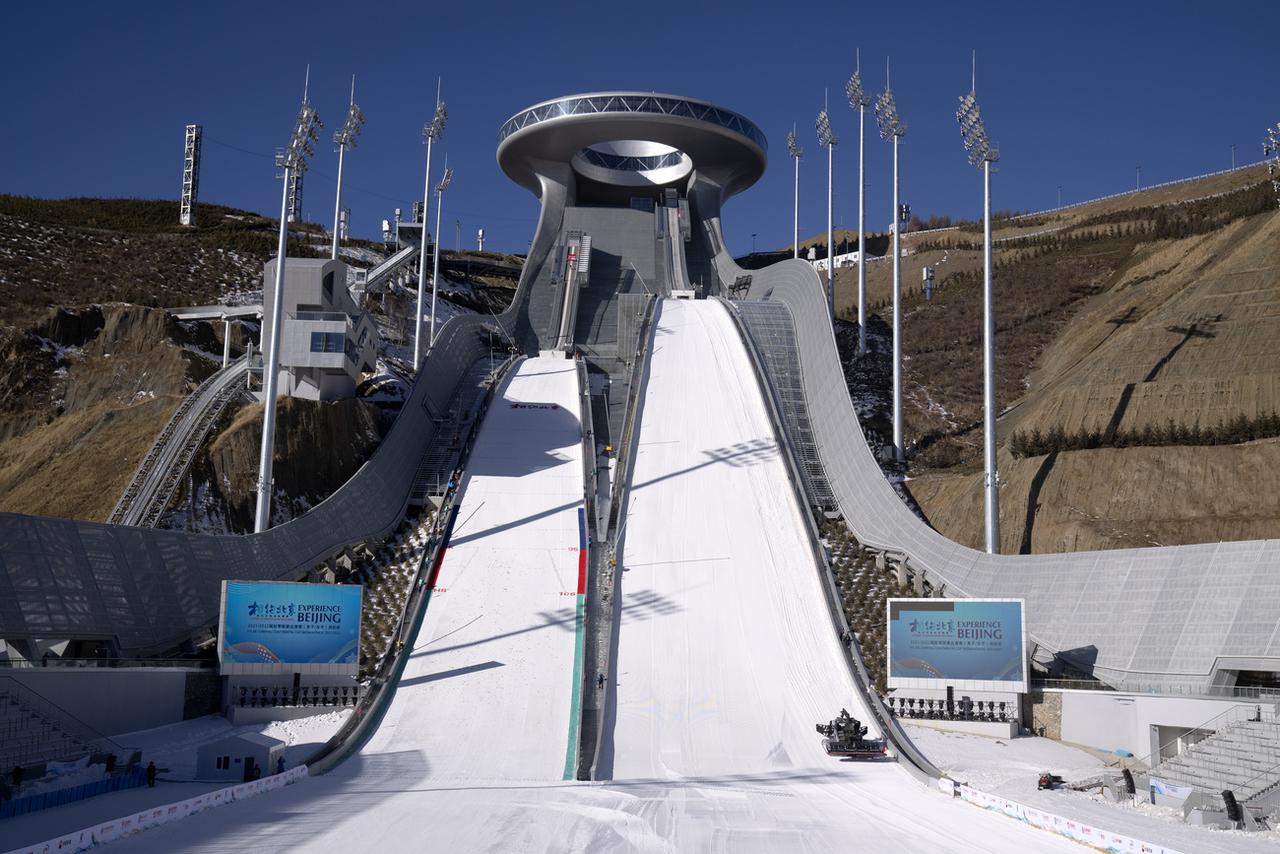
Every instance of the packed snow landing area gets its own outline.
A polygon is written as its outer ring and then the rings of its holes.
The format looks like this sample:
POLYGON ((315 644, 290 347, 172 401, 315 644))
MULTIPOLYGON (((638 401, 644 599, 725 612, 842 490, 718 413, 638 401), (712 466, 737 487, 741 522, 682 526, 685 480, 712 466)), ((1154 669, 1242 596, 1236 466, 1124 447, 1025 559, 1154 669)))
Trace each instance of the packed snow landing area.
POLYGON ((563 781, 573 691, 574 592, 582 483, 575 375, 571 361, 528 359, 492 407, 473 455, 454 538, 411 659, 383 725, 362 751, 330 774, 139 834, 118 846, 128 850, 228 852, 258 851, 796 851, 1080 851, 1067 841, 945 797, 918 784, 894 763, 846 763, 825 757, 813 726, 844 708, 864 718, 837 642, 754 376, 725 308, 713 302, 666 301, 661 308, 639 429, 634 484, 623 548, 618 667, 608 680, 618 699, 616 729, 605 737, 607 782, 563 781), (556 403, 559 410, 516 405, 556 403))

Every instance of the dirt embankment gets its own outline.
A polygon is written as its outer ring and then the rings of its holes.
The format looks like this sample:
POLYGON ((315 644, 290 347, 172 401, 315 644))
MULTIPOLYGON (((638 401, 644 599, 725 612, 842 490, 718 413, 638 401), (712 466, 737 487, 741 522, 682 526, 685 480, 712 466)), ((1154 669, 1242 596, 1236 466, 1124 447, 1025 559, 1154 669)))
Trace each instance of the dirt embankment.
MULTIPOLYGON (((317 505, 348 480, 376 448, 387 426, 383 413, 375 404, 358 398, 323 403, 294 398, 280 398, 273 469, 275 487, 272 524, 279 524, 317 505)), ((255 496, 262 430, 262 403, 232 406, 224 416, 213 437, 196 457, 191 476, 163 522, 168 527, 219 533, 253 531, 255 496)))
MULTIPOLYGON (((1007 450, 1014 432, 1102 437, 1172 427, 1209 429, 1237 418, 1254 419, 1280 409, 1280 212, 1244 216, 1208 233, 1185 238, 1138 242, 1098 294, 1087 297, 1043 345, 1025 375, 1025 393, 1011 396, 1006 376, 1001 378, 1001 402, 1009 408, 999 421, 1002 551, 1046 552, 1280 537, 1280 500, 1275 496, 1275 472, 1280 464, 1280 440, 1221 446, 1104 447, 1094 450, 1068 450, 1015 460, 1007 450)), ((975 547, 981 543, 982 492, 976 457, 949 471, 924 468, 909 485, 931 523, 950 538, 975 547)), ((979 424, 970 438, 980 438, 979 424)))
POLYGON ((0 496, 0 510, 98 520, 106 518, 155 437, 187 392, 219 366, 200 352, 220 353, 221 345, 207 324, 177 324, 161 310, 113 303, 79 310, 54 309, 41 324, 28 331, 6 329, 0 339, 0 496))
MULTIPOLYGON (((1077 451, 1015 460, 1002 453, 1000 506, 1001 550, 1005 554, 1061 552, 1271 538, 1280 534, 1280 494, 1275 489, 1276 472, 1280 467, 1280 440, 1265 440, 1243 445, 1208 447, 1147 447, 1077 451)), ((931 524, 954 540, 977 549, 983 547, 983 496, 981 473, 966 475, 927 476, 910 481, 910 491, 924 509, 931 524)))

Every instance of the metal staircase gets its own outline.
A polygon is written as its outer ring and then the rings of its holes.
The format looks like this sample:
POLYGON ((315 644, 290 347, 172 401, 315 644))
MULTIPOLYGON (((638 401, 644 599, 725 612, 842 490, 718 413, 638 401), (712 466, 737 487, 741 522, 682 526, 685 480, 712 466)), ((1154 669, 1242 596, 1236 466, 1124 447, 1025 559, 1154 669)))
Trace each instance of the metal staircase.
POLYGON ((365 294, 378 292, 384 289, 393 276, 408 269, 415 275, 419 247, 415 244, 405 246, 397 252, 367 272, 363 285, 363 290, 365 294), (411 264, 416 266, 411 268, 411 264))
POLYGON ((168 505, 191 464, 192 459, 212 427, 232 399, 244 389, 249 365, 247 356, 214 373, 185 399, 170 419, 139 466, 108 519, 108 523, 152 528, 168 505))

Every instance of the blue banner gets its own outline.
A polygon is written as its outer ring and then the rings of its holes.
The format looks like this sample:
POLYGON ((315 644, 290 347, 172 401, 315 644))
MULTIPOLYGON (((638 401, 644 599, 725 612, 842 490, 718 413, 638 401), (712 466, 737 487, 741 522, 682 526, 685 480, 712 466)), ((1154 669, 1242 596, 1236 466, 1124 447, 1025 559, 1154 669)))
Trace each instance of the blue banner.
POLYGON ((362 588, 356 585, 245 582, 227 581, 221 644, 222 664, 302 664, 306 663, 357 664, 362 588))
POLYGON ((936 600, 889 600, 889 677, 948 680, 977 680, 1021 683, 1025 681, 1022 603, 1018 601, 936 600))

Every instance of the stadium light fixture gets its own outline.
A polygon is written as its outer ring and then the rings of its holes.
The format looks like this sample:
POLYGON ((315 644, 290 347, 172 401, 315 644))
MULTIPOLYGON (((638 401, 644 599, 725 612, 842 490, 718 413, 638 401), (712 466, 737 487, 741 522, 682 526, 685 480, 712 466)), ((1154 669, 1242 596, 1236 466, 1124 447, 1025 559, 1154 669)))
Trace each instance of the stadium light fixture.
MULTIPOLYGON (((419 258, 418 285, 414 332, 414 371, 418 369, 422 355, 421 340, 424 294, 426 275, 426 258, 428 247, 428 236, 427 225, 429 218, 427 210, 431 188, 431 157, 433 143, 442 137, 448 116, 446 107, 440 96, 441 81, 438 77, 437 95, 434 114, 430 122, 425 124, 422 131, 424 142, 427 147, 426 170, 424 182, 422 227, 419 258)), ((437 232, 436 241, 438 247, 439 237, 437 232)))
POLYGON ((999 553, 998 478, 996 452, 995 356, 991 219, 991 167, 999 158, 999 151, 988 139, 976 95, 976 54, 975 50, 971 91, 960 99, 960 107, 956 113, 969 163, 982 169, 984 189, 984 283, 983 294, 984 304, 983 327, 984 355, 983 359, 984 381, 984 462, 985 516, 984 523, 986 552, 999 553))
POLYGON ((824 93, 824 108, 817 116, 816 127, 819 144, 828 151, 828 217, 827 240, 827 293, 830 318, 833 323, 835 319, 833 218, 833 151, 839 140, 831 126, 829 115, 826 108, 826 97, 824 93))
POLYGON ((440 250, 439 234, 442 210, 443 194, 450 184, 453 176, 453 169, 448 167, 446 157, 446 166, 440 184, 436 187, 437 199, 437 226, 436 231, 437 237, 434 254, 431 305, 430 335, 429 340, 430 346, 434 346, 436 329, 436 312, 440 250))
POLYGON ((340 225, 344 155, 346 150, 355 147, 357 139, 365 121, 364 115, 354 100, 355 78, 353 74, 351 84, 351 92, 347 117, 343 128, 334 135, 333 140, 338 146, 339 157, 331 259, 336 260, 338 256, 340 233, 340 225))
POLYGON ((798 181, 800 160, 803 155, 803 150, 798 144, 794 124, 787 137, 787 145, 790 156, 794 159, 794 192, 793 215, 793 258, 799 259, 798 232, 798 181))
POLYGON ((859 117, 859 129, 858 180, 859 184, 858 203, 858 264, 857 281, 858 353, 866 353, 865 280, 865 110, 871 104, 871 100, 864 90, 860 76, 860 50, 856 50, 855 71, 845 86, 850 107, 858 111, 859 117))
POLYGON ((255 511, 255 533, 269 529, 273 481, 274 434, 277 405, 279 358, 282 324, 283 286, 287 252, 288 214, 291 192, 296 183, 293 179, 306 172, 308 158, 312 156, 323 124, 307 98, 309 66, 303 101, 288 146, 276 154, 276 166, 282 170, 283 190, 271 318, 263 369, 264 415, 255 511))
POLYGON ((1277 199, 1277 204, 1280 205, 1280 122, 1274 126, 1267 129, 1264 141, 1264 157, 1268 158, 1268 173, 1271 178, 1277 199))
POLYGON ((892 261, 892 373, 893 443, 895 460, 900 464, 905 461, 902 406, 901 279, 901 207, 899 199, 899 143, 908 128, 899 115, 889 80, 889 62, 886 58, 886 87, 875 103, 874 108, 881 139, 893 142, 893 183, 892 200, 893 206, 892 261))

